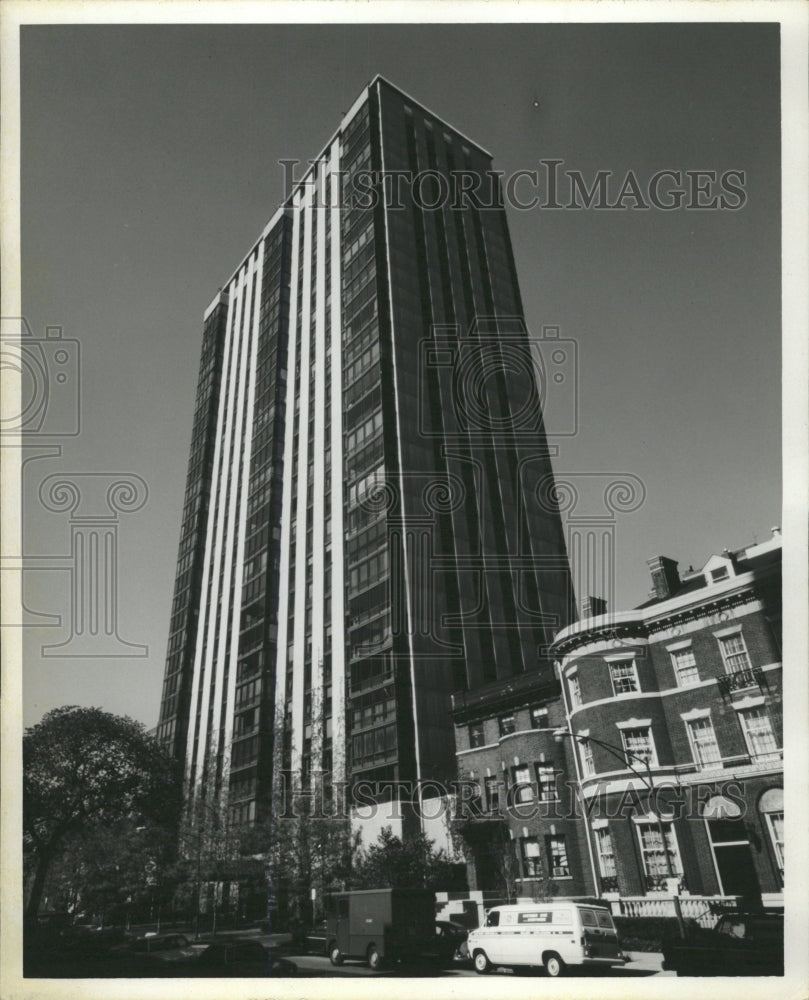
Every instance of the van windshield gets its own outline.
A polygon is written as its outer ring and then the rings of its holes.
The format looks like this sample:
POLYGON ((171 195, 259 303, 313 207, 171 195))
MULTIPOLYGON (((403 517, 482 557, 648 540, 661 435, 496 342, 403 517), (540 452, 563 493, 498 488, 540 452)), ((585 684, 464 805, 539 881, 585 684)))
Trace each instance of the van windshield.
POLYGON ((499 926, 499 919, 500 915, 499 911, 492 911, 487 915, 486 922, 487 927, 495 926, 499 926))

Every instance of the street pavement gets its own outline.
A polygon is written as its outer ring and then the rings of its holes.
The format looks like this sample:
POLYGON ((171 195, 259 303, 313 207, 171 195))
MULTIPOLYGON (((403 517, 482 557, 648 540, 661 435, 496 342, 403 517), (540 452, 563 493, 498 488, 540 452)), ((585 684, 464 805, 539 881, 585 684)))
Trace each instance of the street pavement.
MULTIPOLYGON (((395 966, 391 968, 372 971, 365 962, 346 959, 341 967, 333 967, 328 958, 322 956, 290 954, 290 958, 298 966, 299 976, 320 978, 325 976, 342 977, 426 978, 465 977, 478 977, 471 965, 466 963, 457 963, 447 968, 438 968, 433 964, 420 967, 410 966, 395 966)), ((583 970, 580 976, 588 978, 623 978, 657 976, 674 976, 674 973, 662 971, 662 955, 658 953, 632 953, 630 962, 620 968, 594 968, 583 970)), ((500 969, 494 975, 534 976, 543 977, 543 969, 522 969, 518 970, 500 969)), ((568 978, 572 978, 575 974, 571 971, 568 978)))

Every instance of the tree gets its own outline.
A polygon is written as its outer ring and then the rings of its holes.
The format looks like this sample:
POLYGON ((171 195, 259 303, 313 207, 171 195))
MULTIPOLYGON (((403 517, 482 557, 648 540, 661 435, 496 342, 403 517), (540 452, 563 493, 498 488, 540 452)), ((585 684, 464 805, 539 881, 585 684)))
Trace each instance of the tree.
POLYGON ((48 712, 38 724, 26 730, 23 741, 23 831, 25 856, 34 874, 26 912, 29 917, 37 914, 50 865, 60 856, 69 838, 127 821, 136 825, 141 822, 170 828, 178 822, 180 803, 180 780, 177 765, 138 722, 93 708, 67 706, 48 712))
POLYGON ((352 874, 352 887, 357 888, 377 888, 422 887, 435 890, 462 890, 466 888, 466 880, 460 866, 451 860, 443 849, 435 851, 431 840, 422 832, 404 841, 393 834, 390 826, 383 828, 376 842, 360 852, 352 874))
POLYGON ((45 892, 49 901, 55 903, 57 909, 86 914, 102 924, 106 921, 132 917, 139 920, 151 919, 156 905, 158 914, 179 881, 176 831, 154 824, 136 825, 136 821, 128 819, 108 826, 101 826, 65 837, 61 853, 51 864, 46 881, 45 892))

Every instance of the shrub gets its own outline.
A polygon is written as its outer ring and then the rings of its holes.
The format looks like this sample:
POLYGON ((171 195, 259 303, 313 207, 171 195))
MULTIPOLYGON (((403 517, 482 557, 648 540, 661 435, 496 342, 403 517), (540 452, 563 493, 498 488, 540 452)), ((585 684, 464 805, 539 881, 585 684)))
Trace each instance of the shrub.
MULTIPOLYGON (((647 952, 661 952, 665 943, 674 942, 680 938, 679 926, 675 917, 637 917, 613 916, 621 948, 628 951, 647 952)), ((686 920, 686 933, 691 932, 698 925, 692 920, 686 920)))

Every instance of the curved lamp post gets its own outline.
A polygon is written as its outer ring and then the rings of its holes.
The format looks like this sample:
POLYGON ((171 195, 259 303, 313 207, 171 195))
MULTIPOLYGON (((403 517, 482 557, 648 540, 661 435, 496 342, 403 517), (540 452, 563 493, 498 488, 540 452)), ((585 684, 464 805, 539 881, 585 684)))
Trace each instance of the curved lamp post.
MULTIPOLYGON (((561 728, 554 730, 553 737, 555 742, 561 744, 567 737, 582 745, 590 743, 600 746, 627 767, 644 785, 651 792, 655 791, 649 758, 591 736, 579 735, 568 729, 561 728), (646 776, 634 766, 632 761, 641 762, 645 768, 646 776)), ((678 877, 673 868, 666 840, 662 821, 658 813, 654 813, 665 859, 668 878, 673 879, 678 877)), ((674 893, 672 897, 680 936, 685 938, 685 930, 679 897, 674 893)))

